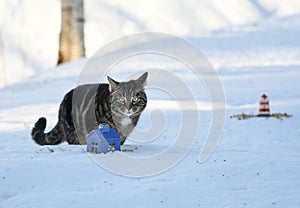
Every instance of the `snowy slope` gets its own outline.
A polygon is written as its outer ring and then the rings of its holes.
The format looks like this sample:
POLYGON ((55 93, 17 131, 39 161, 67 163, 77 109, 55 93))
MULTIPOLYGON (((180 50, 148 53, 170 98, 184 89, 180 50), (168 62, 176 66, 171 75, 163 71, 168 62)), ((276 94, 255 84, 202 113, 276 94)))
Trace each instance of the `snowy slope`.
MULTIPOLYGON (((138 32, 149 31, 164 32, 182 36, 207 36, 213 31, 233 28, 236 26, 254 24, 263 20, 294 15, 300 12, 300 2, 297 0, 226 0, 226 2, 218 0, 204 1, 193 0, 185 1, 178 0, 152 1, 143 0, 137 1, 132 0, 124 1, 85 0, 86 20, 85 30, 86 40, 86 47, 88 58, 104 44, 122 36, 138 32)), ((60 7, 59 0, 45 0, 41 1, 31 0, 1 0, 0 6, 0 87, 21 81, 35 74, 42 73, 55 66, 57 60, 58 42, 58 38, 60 26, 60 7)))
MULTIPOLYGON (((21 83, 3 87, 0 92, 0 207, 45 207, 147 207, 299 207, 300 182, 299 178, 300 142, 299 110, 300 98, 299 83, 300 79, 299 14, 288 17, 272 18, 263 22, 216 31, 205 37, 198 37, 192 34, 185 36, 205 52, 217 69, 223 84, 226 99, 227 115, 225 126, 221 140, 216 150, 205 163, 196 162, 205 138, 205 132, 209 126, 211 115, 210 108, 205 108, 209 103, 205 94, 197 94, 197 102, 204 104, 199 106, 200 112, 200 127, 197 139, 191 151, 183 161, 167 172, 152 177, 140 178, 130 178, 118 176, 106 171, 94 163, 81 147, 64 144, 52 147, 42 147, 35 144, 29 136, 33 123, 41 116, 46 116, 48 120, 47 131, 55 125, 59 103, 66 92, 76 85, 77 77, 87 60, 82 60, 37 74, 21 83), (256 113, 259 97, 263 92, 270 96, 272 112, 291 113, 293 117, 282 121, 275 119, 254 119, 239 121, 228 117, 237 113, 256 113)), ((164 110, 171 122, 157 142, 140 145, 132 142, 127 144, 126 148, 138 149, 127 155, 142 156, 154 154, 163 150, 168 141, 172 140, 174 132, 180 122, 177 109, 173 107, 171 102, 162 102, 165 97, 158 95, 150 95, 149 105, 144 113, 139 125, 144 126, 150 125, 146 115, 157 108, 164 110)), ((189 82, 189 86, 197 92, 199 85, 194 77, 190 77, 182 67, 173 72, 189 82)), ((272 4, 269 11, 283 15, 288 8, 282 6, 279 0, 277 4, 272 4), (278 5, 277 11, 272 10, 278 5)), ((130 72, 130 67, 145 68, 150 64, 146 61, 124 67, 130 72)), ((153 64, 163 67, 171 67, 169 62, 163 61, 153 64)), ((122 78, 121 74, 111 74, 112 77, 122 78)))

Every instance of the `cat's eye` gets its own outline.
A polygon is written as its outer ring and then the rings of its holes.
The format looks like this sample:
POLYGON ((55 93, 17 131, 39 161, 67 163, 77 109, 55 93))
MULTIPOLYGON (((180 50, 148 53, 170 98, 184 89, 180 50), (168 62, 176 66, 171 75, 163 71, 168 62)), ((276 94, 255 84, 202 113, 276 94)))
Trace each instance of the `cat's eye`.
POLYGON ((135 96, 132 98, 132 102, 136 102, 140 99, 139 98, 135 96))
POLYGON ((120 97, 119 100, 119 102, 124 103, 125 103, 125 98, 124 97, 120 97))

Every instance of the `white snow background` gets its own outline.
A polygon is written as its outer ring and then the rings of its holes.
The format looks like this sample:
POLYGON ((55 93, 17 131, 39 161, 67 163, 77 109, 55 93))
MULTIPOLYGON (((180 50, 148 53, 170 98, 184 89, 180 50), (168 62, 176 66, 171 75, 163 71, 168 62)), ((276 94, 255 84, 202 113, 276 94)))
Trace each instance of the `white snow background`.
MULTIPOLYGON (((0 208, 25 207, 169 207, 300 207, 300 163, 300 92, 299 88, 300 76, 300 0, 254 0, 198 1, 194 0, 184 1, 177 0, 155 1, 104 1, 85 0, 86 18, 86 40, 87 58, 105 44, 123 36, 144 31, 166 32, 185 38, 201 49, 211 61, 219 74, 225 92, 227 116, 224 131, 216 150, 205 163, 198 163, 197 159, 203 145, 211 117, 209 97, 197 79, 190 75, 184 67, 167 59, 132 59, 117 67, 122 68, 122 74, 115 70, 110 76, 120 80, 128 73, 149 67, 171 68, 176 75, 180 76, 195 93, 200 113, 200 127, 198 136, 192 149, 183 161, 170 170, 156 176, 143 178, 131 178, 115 175, 103 169, 94 163, 80 146, 64 144, 56 146, 38 146, 32 140, 30 134, 33 125, 39 117, 44 116, 48 119, 47 131, 51 130, 57 120, 58 107, 65 93, 76 86, 77 78, 87 59, 81 60, 55 67, 57 57, 60 22, 60 10, 59 0, 1 0, 0 8, 0 208), (259 97, 264 92, 270 97, 272 113, 290 113, 293 117, 281 120, 264 118, 245 120, 229 119, 230 115, 240 113, 257 113, 259 97)), ((134 156, 149 156, 162 152, 171 141, 180 124, 177 106, 162 95, 149 92, 149 104, 144 113, 138 126, 149 126, 148 114, 157 108, 165 110, 169 123, 159 139, 152 143, 142 145, 129 142, 125 148, 138 148, 133 152, 125 153, 134 156)))

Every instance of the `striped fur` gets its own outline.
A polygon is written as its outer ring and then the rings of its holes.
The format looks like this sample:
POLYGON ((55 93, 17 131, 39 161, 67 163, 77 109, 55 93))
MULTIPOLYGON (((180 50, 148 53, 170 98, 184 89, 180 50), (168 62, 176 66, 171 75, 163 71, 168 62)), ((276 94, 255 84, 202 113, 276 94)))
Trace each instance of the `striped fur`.
POLYGON ((109 84, 99 84, 81 85, 66 94, 60 106, 59 110, 58 121, 54 128, 49 133, 44 133, 46 126, 46 118, 41 118, 39 119, 32 130, 32 138, 37 144, 44 145, 55 145, 60 143, 66 141, 70 144, 85 144, 87 134, 92 130, 98 127, 102 123, 108 123, 111 127, 116 128, 122 139, 122 144, 124 143, 127 137, 134 127, 135 127, 142 112, 145 108, 147 103, 147 97, 144 91, 144 87, 148 74, 146 72, 136 80, 131 80, 127 82, 118 82, 108 77, 109 84))

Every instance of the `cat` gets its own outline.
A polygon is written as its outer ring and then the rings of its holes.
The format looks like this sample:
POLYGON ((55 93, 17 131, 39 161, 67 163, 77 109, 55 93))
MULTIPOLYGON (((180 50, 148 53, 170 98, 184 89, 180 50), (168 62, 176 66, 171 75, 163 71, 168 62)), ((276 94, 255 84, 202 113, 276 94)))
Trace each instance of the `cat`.
POLYGON ((65 141, 71 144, 86 144, 86 137, 89 132, 98 127, 100 123, 105 123, 116 129, 121 138, 121 144, 123 145, 127 137, 136 125, 140 116, 147 104, 147 97, 144 88, 147 79, 148 73, 146 72, 137 79, 124 82, 118 82, 108 76, 108 84, 95 84, 81 85, 73 89, 65 95, 63 100, 60 105, 59 110, 58 121, 54 128, 49 133, 44 133, 46 126, 46 118, 42 117, 36 122, 31 132, 32 138, 38 145, 56 145, 65 141))

